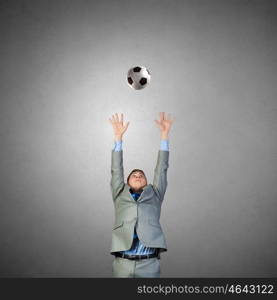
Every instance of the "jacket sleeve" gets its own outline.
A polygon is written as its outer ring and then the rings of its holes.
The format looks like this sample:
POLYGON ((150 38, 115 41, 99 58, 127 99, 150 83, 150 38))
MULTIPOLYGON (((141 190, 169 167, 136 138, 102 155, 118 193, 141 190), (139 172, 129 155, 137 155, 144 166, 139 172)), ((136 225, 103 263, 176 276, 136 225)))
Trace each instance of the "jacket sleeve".
POLYGON ((167 170, 169 166, 168 162, 169 160, 169 151, 167 151, 159 150, 158 155, 157 163, 155 168, 154 173, 153 187, 162 202, 165 193, 166 192, 167 184, 167 170))
POLYGON ((123 151, 116 151, 112 150, 111 172, 111 181, 110 183, 113 200, 115 200, 124 187, 124 178, 123 159, 123 151))

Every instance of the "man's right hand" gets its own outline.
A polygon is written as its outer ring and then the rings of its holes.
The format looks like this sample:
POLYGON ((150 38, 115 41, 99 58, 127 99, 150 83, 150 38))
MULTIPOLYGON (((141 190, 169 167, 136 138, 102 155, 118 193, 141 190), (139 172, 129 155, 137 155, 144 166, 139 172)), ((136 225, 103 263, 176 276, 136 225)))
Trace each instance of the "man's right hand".
POLYGON ((130 122, 127 122, 124 126, 123 123, 123 113, 121 113, 121 117, 119 121, 119 118, 117 112, 116 114, 111 116, 113 117, 108 119, 113 127, 114 132, 115 140, 118 141, 122 140, 123 135, 127 129, 129 125, 130 122))

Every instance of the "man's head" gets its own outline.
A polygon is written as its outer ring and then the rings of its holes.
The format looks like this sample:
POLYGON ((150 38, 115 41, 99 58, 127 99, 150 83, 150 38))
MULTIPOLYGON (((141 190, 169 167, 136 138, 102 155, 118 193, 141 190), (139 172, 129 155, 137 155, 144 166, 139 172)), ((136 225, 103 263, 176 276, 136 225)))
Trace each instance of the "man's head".
POLYGON ((132 170, 127 179, 127 182, 132 189, 133 191, 138 192, 142 190, 147 184, 147 180, 145 175, 143 171, 139 169, 135 169, 133 170, 132 170))

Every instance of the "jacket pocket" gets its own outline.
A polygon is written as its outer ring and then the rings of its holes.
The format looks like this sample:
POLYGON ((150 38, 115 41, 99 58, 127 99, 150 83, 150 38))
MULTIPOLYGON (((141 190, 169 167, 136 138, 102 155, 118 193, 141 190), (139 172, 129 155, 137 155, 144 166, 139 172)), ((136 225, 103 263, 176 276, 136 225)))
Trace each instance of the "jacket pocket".
POLYGON ((150 225, 155 226, 161 228, 161 226, 158 220, 153 219, 149 219, 148 221, 150 225))
POLYGON ((122 227, 124 222, 122 221, 117 223, 113 226, 113 230, 114 230, 118 228, 122 227))

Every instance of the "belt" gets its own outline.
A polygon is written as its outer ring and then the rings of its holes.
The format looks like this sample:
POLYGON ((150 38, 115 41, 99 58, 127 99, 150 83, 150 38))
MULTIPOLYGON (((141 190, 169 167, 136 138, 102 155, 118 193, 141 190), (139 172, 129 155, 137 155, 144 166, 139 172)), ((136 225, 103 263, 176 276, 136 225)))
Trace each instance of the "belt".
POLYGON ((117 257, 120 257, 132 260, 137 260, 150 258, 157 257, 159 256, 158 252, 152 253, 153 254, 141 255, 131 255, 123 253, 117 252, 116 252, 113 254, 117 257))

